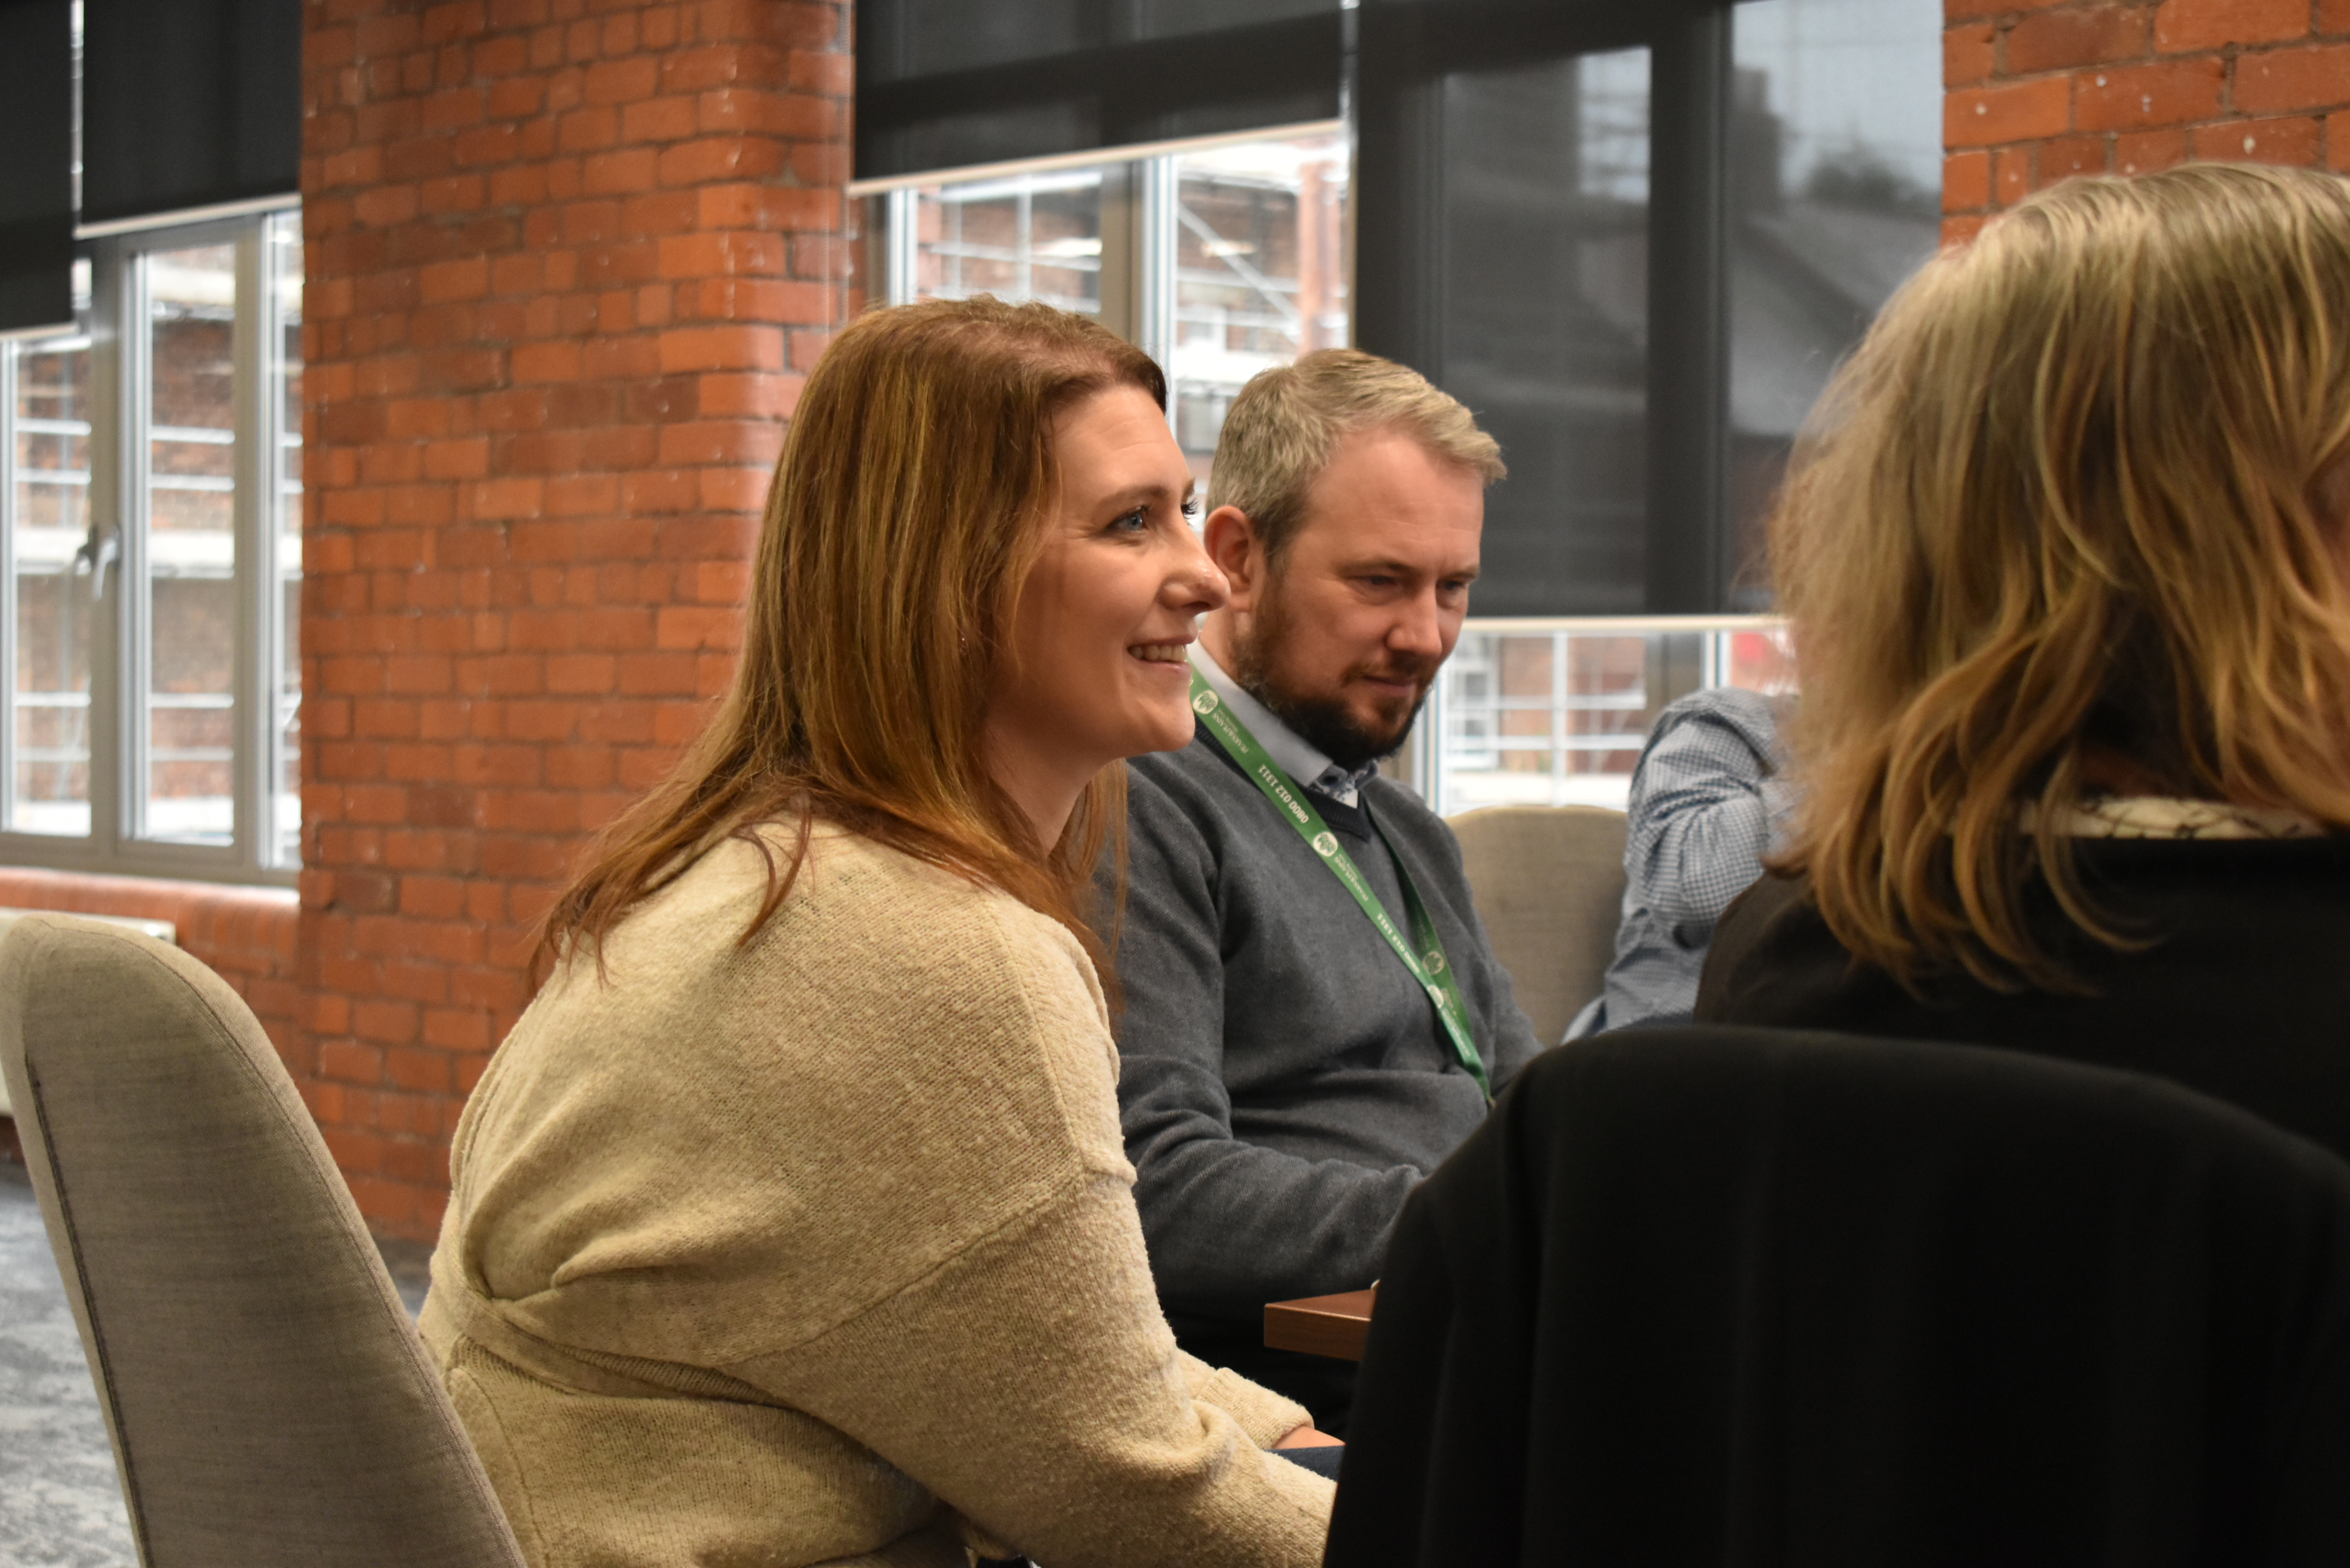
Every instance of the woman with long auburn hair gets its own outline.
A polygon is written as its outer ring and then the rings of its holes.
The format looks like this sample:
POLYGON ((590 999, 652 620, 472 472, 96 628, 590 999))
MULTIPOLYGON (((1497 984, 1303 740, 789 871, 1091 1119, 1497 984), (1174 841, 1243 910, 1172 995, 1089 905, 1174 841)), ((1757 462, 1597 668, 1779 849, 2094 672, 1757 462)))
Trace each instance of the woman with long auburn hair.
POLYGON ((1149 359, 1083 317, 983 298, 873 311, 845 330, 809 379, 776 472, 753 574, 741 661, 726 701, 671 776, 608 830, 545 924, 548 979, 473 1094, 452 1148, 452 1189, 421 1330, 534 1568, 726 1563, 945 1564, 1031 1552, 1057 1568, 1088 1564, 1318 1564, 1332 1490, 1326 1479, 1265 1449, 1315 1442, 1303 1407, 1178 1354, 1156 1303, 1123 1153, 1098 952, 1085 920, 1092 868, 1122 813, 1122 758, 1191 739, 1185 645, 1226 589, 1188 524, 1190 474, 1164 421, 1164 380, 1149 359))
POLYGON ((1725 915, 1708 961, 1697 1017, 2014 1046, 2170 1076, 2350 1154, 2350 183, 2325 173, 2268 167, 2199 164, 2133 179, 2076 179, 2039 193, 1928 265, 1890 304, 1835 385, 1804 442, 1773 524, 1773 573, 1794 629, 1804 691, 1790 738, 1802 805, 1781 864, 1725 915))

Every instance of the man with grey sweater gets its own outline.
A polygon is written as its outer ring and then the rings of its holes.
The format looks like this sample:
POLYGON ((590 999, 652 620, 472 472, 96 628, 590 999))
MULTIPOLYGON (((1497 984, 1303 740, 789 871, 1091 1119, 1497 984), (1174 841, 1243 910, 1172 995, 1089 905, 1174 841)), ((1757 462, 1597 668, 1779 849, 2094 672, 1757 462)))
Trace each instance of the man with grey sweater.
POLYGON ((1406 368, 1353 350, 1325 350, 1254 378, 1231 407, 1211 479, 1204 542, 1232 587, 1229 606, 1204 618, 1191 653, 1200 732, 1186 749, 1129 763, 1128 888, 1117 936, 1122 1123, 1160 1301, 1185 1349, 1301 1399, 1326 1431, 1344 1426, 1352 1366, 1263 1348, 1261 1314, 1267 1301, 1367 1287, 1377 1276, 1391 1225, 1412 1188, 1482 1122, 1490 1099, 1540 1047, 1475 915, 1453 836, 1409 791, 1377 774, 1377 762, 1399 747, 1459 632, 1479 563, 1484 488, 1503 473, 1497 447, 1463 407, 1406 368))

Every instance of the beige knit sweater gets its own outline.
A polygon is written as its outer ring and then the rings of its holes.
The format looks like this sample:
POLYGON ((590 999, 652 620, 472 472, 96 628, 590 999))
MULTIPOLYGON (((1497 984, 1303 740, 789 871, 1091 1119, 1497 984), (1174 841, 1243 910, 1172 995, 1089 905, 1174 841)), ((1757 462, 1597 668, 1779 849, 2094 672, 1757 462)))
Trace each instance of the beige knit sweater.
POLYGON ((1318 1564, 1332 1487, 1263 1448, 1306 1417, 1294 1403, 1178 1354, 1155 1303, 1113 1096, 1115 1055, 1093 968, 1065 929, 1016 902, 853 836, 821 828, 786 906, 749 948, 735 945, 764 890, 762 857, 747 844, 722 846, 627 919, 608 943, 606 984, 584 963, 556 975, 499 1051, 463 1116, 452 1161, 454 1183, 421 1327, 529 1559, 538 1568, 964 1563, 967 1548, 1017 1548, 1053 1568, 1120 1564, 1318 1564))

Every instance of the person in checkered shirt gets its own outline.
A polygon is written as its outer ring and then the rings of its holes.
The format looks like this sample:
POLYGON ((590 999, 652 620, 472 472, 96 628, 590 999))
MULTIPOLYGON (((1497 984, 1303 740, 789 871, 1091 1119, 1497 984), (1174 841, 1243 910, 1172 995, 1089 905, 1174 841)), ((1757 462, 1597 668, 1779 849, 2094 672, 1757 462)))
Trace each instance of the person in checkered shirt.
POLYGON ((1613 959, 1601 994, 1578 1014, 1565 1036, 1570 1041, 1608 1029, 1689 1022, 1715 923, 1733 900, 1762 875, 1762 861, 1787 805, 1787 784, 1779 773, 1776 735, 1785 699, 1731 687, 1692 691, 1662 710, 1635 768, 1627 804, 1627 885, 1613 959))

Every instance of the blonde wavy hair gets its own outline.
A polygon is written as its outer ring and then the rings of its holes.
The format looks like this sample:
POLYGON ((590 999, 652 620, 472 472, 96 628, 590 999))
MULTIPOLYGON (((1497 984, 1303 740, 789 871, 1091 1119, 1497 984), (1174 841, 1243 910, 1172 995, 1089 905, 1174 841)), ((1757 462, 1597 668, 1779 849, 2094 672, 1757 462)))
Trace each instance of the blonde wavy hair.
POLYGON ((2350 442, 2350 182, 2301 169, 2204 164, 2131 179, 2082 178, 2043 192, 1925 267, 1893 300, 1835 383, 1802 444, 1773 524, 1773 573, 1794 625, 1804 693, 1788 741, 1806 792, 1783 866, 1804 871, 1825 922, 1849 950, 1909 985, 1960 967, 1995 987, 2078 988, 2027 923, 2040 888, 2091 940, 2119 948, 2143 939, 2095 905, 2075 872, 2064 815, 2118 766, 2134 791, 2293 809, 2334 828, 2350 825, 2350 607, 2341 474, 2350 442))

